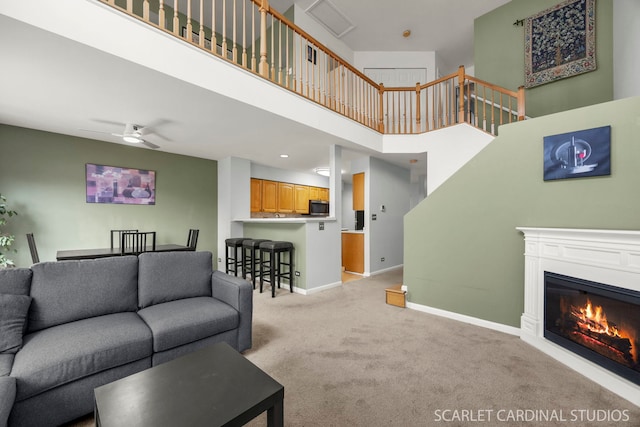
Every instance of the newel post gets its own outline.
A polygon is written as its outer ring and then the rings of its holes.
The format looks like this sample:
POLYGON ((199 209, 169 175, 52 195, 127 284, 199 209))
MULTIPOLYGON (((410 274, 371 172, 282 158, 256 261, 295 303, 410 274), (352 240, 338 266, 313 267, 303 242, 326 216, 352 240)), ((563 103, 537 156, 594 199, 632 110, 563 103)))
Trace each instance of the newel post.
POLYGON ((525 90, 524 86, 520 86, 518 89, 517 107, 518 113, 518 121, 524 120, 525 118, 525 90))
POLYGON ((458 92, 459 90, 458 97, 458 123, 461 123, 465 121, 464 100, 464 90, 465 72, 464 65, 460 65, 458 72, 458 92))
POLYGON ((384 84, 380 83, 379 88, 379 113, 378 126, 378 130, 380 133, 384 133, 384 119, 383 121, 384 115, 384 84))
POLYGON ((268 79, 269 77, 269 69, 267 61, 267 12, 269 9, 269 5, 268 0, 263 0, 259 9, 261 17, 260 40, 260 53, 259 70, 259 74, 268 79))

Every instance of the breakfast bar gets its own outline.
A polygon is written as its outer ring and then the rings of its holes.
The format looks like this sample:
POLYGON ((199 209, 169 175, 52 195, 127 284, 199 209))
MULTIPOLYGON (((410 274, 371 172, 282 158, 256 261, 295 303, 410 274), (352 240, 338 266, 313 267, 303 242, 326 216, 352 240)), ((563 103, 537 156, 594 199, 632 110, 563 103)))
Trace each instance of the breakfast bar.
POLYGON ((268 218, 238 218, 233 221, 242 224, 242 236, 232 236, 256 239, 264 239, 291 242, 294 246, 294 292, 306 294, 331 287, 341 285, 341 259, 340 255, 341 237, 339 225, 335 217, 270 217, 268 218))

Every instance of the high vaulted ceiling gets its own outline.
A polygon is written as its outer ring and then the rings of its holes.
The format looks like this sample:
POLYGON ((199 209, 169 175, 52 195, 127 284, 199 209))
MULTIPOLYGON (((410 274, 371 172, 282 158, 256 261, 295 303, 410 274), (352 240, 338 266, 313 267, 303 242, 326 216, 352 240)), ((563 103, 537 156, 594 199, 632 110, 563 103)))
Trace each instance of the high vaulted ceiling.
POLYGON ((270 0, 270 5, 278 10, 283 12, 295 3, 304 11, 317 7, 317 2, 328 2, 353 23, 354 28, 341 37, 342 41, 354 51, 435 51, 449 69, 445 72, 453 72, 460 65, 469 66, 473 65, 473 24, 474 19, 509 2, 510 0, 323 0, 270 0), (404 30, 410 30, 411 34, 408 38, 403 37, 404 30))
MULTIPOLYGON (((154 132, 145 137, 163 151, 217 160, 231 156, 241 157, 264 165, 308 172, 319 166, 328 166, 328 145, 337 144, 347 147, 345 160, 366 154, 408 166, 408 156, 385 155, 347 143, 343 140, 246 104, 232 101, 156 71, 27 24, 8 16, 14 7, 46 7, 34 0, 21 0, 20 5, 0 4, 0 55, 3 59, 3 69, 0 81, 0 123, 123 144, 122 140, 110 133, 121 133, 125 122, 152 126, 154 132), (224 112, 225 121, 216 125, 214 139, 211 135, 211 114, 203 114, 213 108, 224 112), (291 157, 285 162, 273 153, 287 152, 291 157), (158 87, 163 87, 164 94, 155 93, 158 87), (87 132, 87 128, 105 133, 87 132), (246 126, 248 117, 253 126, 246 126)), ((393 2, 386 0, 328 0, 353 22, 354 28, 341 38, 353 51, 436 51, 444 62, 455 69, 459 64, 470 65, 473 59, 473 22, 475 18, 503 4, 509 0, 404 0, 393 2), (402 31, 411 29, 411 36, 403 39, 402 31)), ((270 0, 271 6, 284 13, 295 0, 270 0)), ((298 0, 301 10, 307 10, 316 0, 298 0)))

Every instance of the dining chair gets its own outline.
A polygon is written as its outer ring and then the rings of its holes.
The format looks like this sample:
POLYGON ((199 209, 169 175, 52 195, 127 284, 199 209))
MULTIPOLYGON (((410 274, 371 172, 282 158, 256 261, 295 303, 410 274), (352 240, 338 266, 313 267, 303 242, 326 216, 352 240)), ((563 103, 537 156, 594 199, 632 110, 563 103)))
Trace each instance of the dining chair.
POLYGON ((26 235, 33 263, 40 263, 39 258, 35 241, 33 233, 29 233, 26 235))
POLYGON ((120 245, 121 254, 124 255, 133 254, 137 255, 144 252, 152 252, 156 250, 156 231, 151 232, 123 232, 122 235, 120 245))
POLYGON ((189 231, 187 243, 187 247, 194 251, 196 250, 197 242, 199 233, 199 229, 190 229, 189 231))
POLYGON ((119 245, 122 240, 122 234, 125 233, 137 232, 140 230, 136 229, 124 230, 119 230, 115 229, 117 230, 111 230, 111 249, 114 249, 114 242, 118 243, 119 245))

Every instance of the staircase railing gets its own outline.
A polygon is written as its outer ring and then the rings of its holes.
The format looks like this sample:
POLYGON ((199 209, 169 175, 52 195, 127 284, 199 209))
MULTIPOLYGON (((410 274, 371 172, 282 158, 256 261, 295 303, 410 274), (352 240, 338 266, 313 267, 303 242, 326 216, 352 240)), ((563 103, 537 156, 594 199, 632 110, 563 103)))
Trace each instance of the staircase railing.
POLYGON ((428 132, 464 122, 495 135, 499 125, 525 119, 524 88, 511 91, 483 81, 466 74, 463 66, 457 72, 425 84, 417 83, 415 87, 386 87, 373 81, 270 6, 267 0, 99 0, 104 3, 238 66, 257 74, 287 89, 379 132, 390 134, 412 134, 428 132))

